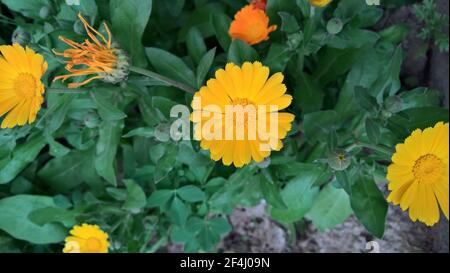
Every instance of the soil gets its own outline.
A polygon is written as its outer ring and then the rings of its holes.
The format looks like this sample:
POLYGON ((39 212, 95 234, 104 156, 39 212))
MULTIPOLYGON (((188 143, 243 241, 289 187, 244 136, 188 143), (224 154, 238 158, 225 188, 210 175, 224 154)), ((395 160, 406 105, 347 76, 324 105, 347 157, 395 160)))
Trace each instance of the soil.
MULTIPOLYGON (((432 252, 449 252, 449 227, 448 220, 444 219, 436 226, 429 228, 419 222, 413 223, 406 213, 396 206, 389 206, 384 237, 380 239, 374 239, 353 216, 343 223, 328 231, 319 232, 308 222, 294 242, 283 227, 272 221, 266 213, 264 201, 261 204, 253 208, 237 208, 229 218, 234 230, 222 240, 219 250, 223 252, 310 252, 318 253, 334 252, 376 252, 397 253, 432 252)), ((406 23, 411 30, 406 39, 402 44, 405 54, 401 75, 406 84, 429 86, 441 91, 445 98, 444 103, 448 108, 449 88, 448 76, 449 70, 449 53, 442 53, 430 45, 430 41, 423 41, 416 36, 422 26, 411 13, 411 7, 407 6, 388 13, 376 27, 380 29, 399 23, 406 23), (428 47, 424 54, 420 54, 422 48, 428 47)), ((438 0, 439 10, 448 14, 449 4, 447 0, 438 0)))

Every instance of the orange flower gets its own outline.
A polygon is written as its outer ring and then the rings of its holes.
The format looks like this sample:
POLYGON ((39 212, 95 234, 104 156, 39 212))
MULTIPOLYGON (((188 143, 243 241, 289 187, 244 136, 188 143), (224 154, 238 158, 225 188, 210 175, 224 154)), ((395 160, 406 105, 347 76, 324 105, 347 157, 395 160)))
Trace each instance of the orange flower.
POLYGON ((269 39, 269 33, 275 31, 277 27, 276 25, 269 26, 269 19, 264 10, 261 9, 252 4, 249 4, 236 13, 234 20, 230 26, 229 32, 230 36, 234 39, 239 39, 244 41, 251 45, 253 45, 269 39))
POLYGON ((65 67, 71 74, 59 76, 55 77, 54 81, 61 79, 64 81, 72 77, 95 75, 80 83, 69 83, 68 88, 77 88, 87 84, 96 79, 101 79, 106 82, 113 83, 117 83, 127 78, 129 72, 130 64, 128 55, 114 43, 112 43, 112 36, 108 27, 104 22, 104 27, 107 34, 107 40, 100 32, 96 30, 79 14, 77 15, 83 24, 87 34, 91 40, 87 39, 82 43, 78 43, 61 36, 58 38, 67 44, 72 47, 61 53, 53 51, 56 55, 69 58, 65 67))

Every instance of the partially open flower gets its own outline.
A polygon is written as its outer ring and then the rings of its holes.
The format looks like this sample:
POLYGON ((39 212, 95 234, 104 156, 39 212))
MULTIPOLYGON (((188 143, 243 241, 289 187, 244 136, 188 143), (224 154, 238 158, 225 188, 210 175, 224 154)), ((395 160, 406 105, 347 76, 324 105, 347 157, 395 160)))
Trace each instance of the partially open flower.
POLYGON ((256 6, 253 4, 249 4, 236 13, 234 20, 231 24, 229 30, 230 36, 234 39, 238 39, 242 40, 251 45, 257 44, 261 42, 269 39, 269 34, 277 29, 276 25, 269 26, 269 18, 266 14, 264 10, 260 8, 261 5, 256 6))
POLYGON ((104 22, 104 27, 107 33, 108 39, 94 28, 79 14, 79 18, 83 24, 86 32, 91 40, 87 39, 82 43, 77 43, 64 37, 60 36, 60 40, 72 47, 61 53, 54 51, 55 54, 69 59, 66 64, 66 68, 71 74, 55 77, 55 81, 60 79, 64 81, 71 77, 86 76, 93 76, 80 83, 70 83, 68 88, 77 88, 86 84, 96 79, 100 79, 106 82, 115 84, 125 80, 128 76, 131 64, 128 54, 115 43, 113 43, 111 33, 107 25, 104 22))

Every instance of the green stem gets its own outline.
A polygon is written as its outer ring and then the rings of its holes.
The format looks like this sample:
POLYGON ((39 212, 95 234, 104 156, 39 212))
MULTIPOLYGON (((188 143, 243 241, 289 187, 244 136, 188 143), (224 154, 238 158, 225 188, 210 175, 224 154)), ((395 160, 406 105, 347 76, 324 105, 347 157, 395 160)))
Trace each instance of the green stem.
POLYGON ((79 89, 61 88, 50 88, 46 91, 50 93, 67 94, 83 94, 88 92, 88 91, 83 89, 79 89))
POLYGON ((158 80, 171 86, 175 87, 191 94, 195 94, 195 89, 189 86, 179 82, 173 80, 161 75, 151 71, 133 66, 133 67, 130 68, 130 71, 158 80))
POLYGON ((388 156, 391 157, 393 153, 393 150, 385 146, 377 145, 372 144, 363 142, 357 142, 353 144, 346 148, 346 151, 349 152, 355 148, 359 147, 366 148, 379 152, 388 156))

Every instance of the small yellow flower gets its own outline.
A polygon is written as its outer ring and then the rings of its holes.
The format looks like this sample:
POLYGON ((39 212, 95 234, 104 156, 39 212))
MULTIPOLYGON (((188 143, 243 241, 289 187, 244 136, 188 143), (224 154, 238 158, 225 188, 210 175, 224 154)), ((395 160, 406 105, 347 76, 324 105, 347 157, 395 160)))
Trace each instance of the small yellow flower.
POLYGON ((85 85, 94 80, 99 79, 111 83, 117 83, 123 81, 128 77, 130 66, 130 59, 127 53, 112 42, 112 37, 108 26, 104 22, 104 27, 107 33, 107 40, 101 33, 96 30, 79 14, 78 17, 84 25, 86 32, 91 40, 87 39, 82 44, 78 43, 61 36, 58 38, 73 48, 66 50, 62 53, 54 51, 55 55, 62 56, 69 59, 65 68, 72 74, 55 77, 54 81, 61 79, 63 82, 71 77, 88 76, 93 76, 80 83, 69 83, 68 88, 76 88, 85 85))
POLYGON ((396 146, 396 151, 392 158, 392 163, 388 168, 387 178, 389 182, 388 188, 391 192, 388 197, 388 201, 400 206, 404 211, 409 209, 409 215, 412 221, 420 220, 430 227, 440 220, 438 204, 439 204, 446 218, 449 218, 449 123, 438 122, 434 127, 427 128, 423 131, 419 129, 415 130, 403 143, 396 146))
POLYGON ((222 159, 223 164, 227 166, 233 164, 237 167, 241 167, 249 163, 252 159, 259 163, 271 154, 271 150, 280 150, 283 146, 281 139, 284 139, 290 130, 295 116, 289 113, 277 112, 288 107, 291 103, 292 97, 286 94, 286 87, 283 83, 283 73, 276 73, 269 78, 269 68, 264 66, 259 62, 246 62, 240 67, 229 62, 224 69, 216 70, 215 78, 211 79, 195 94, 192 106, 194 110, 191 118, 194 123, 195 136, 200 142, 202 149, 209 150, 211 158, 216 161, 222 159), (208 134, 214 132, 214 138, 205 137, 205 132, 208 134), (229 108, 237 110, 229 115, 229 108), (264 126, 263 130, 259 127, 260 123, 264 126), (199 105, 195 102, 200 99, 199 105), (253 137, 250 131, 254 131, 253 137), (214 110, 214 115, 210 115, 214 110), (256 111, 247 111, 252 109, 256 111))
POLYGON ((96 225, 83 224, 80 226, 74 226, 70 233, 73 236, 68 236, 65 240, 65 246, 63 250, 64 253, 108 253, 109 244, 108 239, 108 234, 103 231, 96 225))
POLYGON ((34 122, 44 100, 44 86, 41 79, 47 69, 48 65, 41 54, 37 54, 30 48, 24 48, 17 44, 11 45, 4 45, 0 46, 0 117, 8 113, 1 124, 1 128, 12 128, 18 125, 21 126, 27 123, 30 124, 34 122))
POLYGON ((269 26, 269 18, 259 4, 257 6, 253 4, 249 4, 236 13, 234 20, 231 24, 229 30, 230 36, 234 39, 239 39, 251 45, 257 44, 261 42, 269 39, 269 34, 277 29, 276 25, 269 26))
POLYGON ((323 7, 327 6, 331 1, 332 3, 332 0, 309 0, 309 1, 312 6, 319 7, 323 7))

